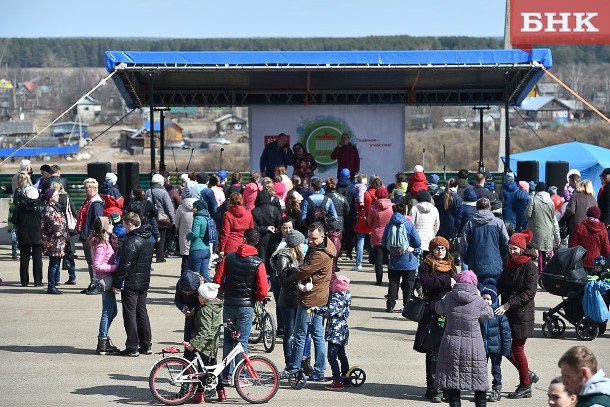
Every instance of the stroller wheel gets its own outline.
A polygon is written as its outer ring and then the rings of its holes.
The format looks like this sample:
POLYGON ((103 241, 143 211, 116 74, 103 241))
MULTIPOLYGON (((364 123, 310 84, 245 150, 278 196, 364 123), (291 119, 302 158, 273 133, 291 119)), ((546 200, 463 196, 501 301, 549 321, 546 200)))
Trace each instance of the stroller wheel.
POLYGON ((565 331, 566 324, 563 320, 557 317, 553 316, 548 316, 545 320, 542 327, 542 331, 543 335, 547 338, 555 338, 563 334, 565 331))
POLYGON ((599 328, 597 323, 585 317, 581 319, 577 322, 575 326, 577 335, 580 339, 588 341, 592 341, 597 337, 599 328))

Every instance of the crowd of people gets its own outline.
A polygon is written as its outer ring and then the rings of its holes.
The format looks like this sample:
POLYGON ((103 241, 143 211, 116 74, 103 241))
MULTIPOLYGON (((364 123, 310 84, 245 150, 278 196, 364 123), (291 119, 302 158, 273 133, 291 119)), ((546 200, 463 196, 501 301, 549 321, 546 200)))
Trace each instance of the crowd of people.
MULTIPOLYGON (((174 304, 185 317, 184 338, 187 356, 199 351, 211 364, 216 358, 209 350, 221 320, 231 319, 242 333, 241 343, 247 351, 255 304, 270 293, 276 299, 277 335, 282 336, 285 367, 280 377, 286 378, 300 366, 309 322, 311 326, 313 380, 324 380, 327 360, 332 370, 332 382, 325 388, 338 391, 350 384, 343 379, 349 367, 346 351, 349 336, 348 319, 351 300, 348 277, 339 274, 339 256, 352 261, 354 272, 361 272, 365 251, 375 271, 374 284, 381 286, 386 272, 389 283, 384 305, 388 314, 407 307, 412 295, 425 298, 425 309, 415 336, 414 350, 425 354, 426 398, 459 406, 461 389, 474 391, 476 406, 502 399, 502 355, 519 371, 519 385, 508 397, 514 399, 531 397, 531 385, 540 379, 529 367, 524 344, 533 335, 535 302, 539 273, 558 247, 581 245, 587 250, 583 266, 592 269, 594 258, 609 255, 608 226, 610 219, 610 167, 601 172, 602 187, 595 199, 590 180, 581 180, 577 171, 570 171, 562 194, 541 182, 516 181, 514 173, 504 173, 502 186, 497 188, 489 173, 476 173, 471 181, 467 169, 441 184, 437 174, 426 175, 422 166, 417 164, 409 177, 401 171, 388 184, 378 176, 360 173, 358 153, 345 134, 333 153, 341 164, 336 177, 321 179, 315 176, 316 163, 300 142, 291 150, 282 134, 263 151, 260 172, 254 171, 244 185, 241 174, 195 172, 181 175, 179 185, 172 184, 168 173, 154 174, 148 191, 136 186, 125 198, 116 186, 117 176, 109 172, 102 187, 93 177, 82 181, 87 198, 78 211, 74 208, 58 166, 41 167, 41 178, 33 184, 31 162, 24 160, 13 180, 12 220, 19 252, 21 286, 29 285, 29 264, 32 259, 34 286, 43 285, 42 256, 49 256, 47 294, 59 294, 61 265, 69 269, 66 284, 76 284, 74 239, 81 241, 90 276, 85 294, 101 294, 102 304, 97 353, 130 356, 152 353, 152 336, 145 303, 153 260, 160 264, 173 256, 182 259, 174 304), (110 341, 109 329, 117 313, 116 294, 121 294, 126 343, 122 352, 110 341), (432 322, 444 321, 444 333, 437 350, 421 344, 432 322), (493 381, 488 394, 487 361, 491 362, 493 381), (289 165, 294 167, 292 177, 288 177, 289 165)), ((231 334, 224 330, 223 357, 232 350, 231 334)), ((557 390, 552 382, 548 396, 562 390, 581 398, 575 386, 557 390)), ((233 366, 226 366, 225 381, 231 377, 233 366)), ((226 398, 222 387, 217 388, 219 400, 226 398)), ((202 391, 195 397, 202 402, 202 391)))

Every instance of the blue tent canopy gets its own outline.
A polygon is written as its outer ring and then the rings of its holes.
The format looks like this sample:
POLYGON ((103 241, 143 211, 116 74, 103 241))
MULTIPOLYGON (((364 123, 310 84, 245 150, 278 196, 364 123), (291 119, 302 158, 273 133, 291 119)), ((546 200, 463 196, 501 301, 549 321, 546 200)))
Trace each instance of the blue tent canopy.
POLYGON ((510 168, 516 171, 518 161, 530 161, 534 160, 539 162, 539 174, 540 180, 546 180, 545 167, 546 161, 566 161, 570 163, 570 169, 576 169, 580 171, 582 179, 590 179, 596 193, 601 186, 599 175, 604 168, 610 167, 610 150, 605 148, 585 143, 575 142, 569 142, 521 153, 513 154, 510 157, 510 168))
POLYGON ((552 65, 551 51, 547 49, 534 49, 531 54, 518 50, 369 51, 301 51, 253 52, 162 52, 106 51, 106 69, 110 72, 118 71, 113 78, 129 107, 213 106, 267 104, 373 104, 450 105, 504 104, 506 100, 513 106, 521 102, 543 74, 540 64, 549 69, 552 65))

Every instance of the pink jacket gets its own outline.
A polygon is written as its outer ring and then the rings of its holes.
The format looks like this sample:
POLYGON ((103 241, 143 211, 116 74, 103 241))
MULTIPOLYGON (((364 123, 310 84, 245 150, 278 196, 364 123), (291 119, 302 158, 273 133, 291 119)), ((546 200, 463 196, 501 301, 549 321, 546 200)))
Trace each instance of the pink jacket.
POLYGON ((116 253, 117 247, 112 245, 108 242, 106 243, 100 243, 91 247, 93 263, 94 277, 101 279, 115 272, 117 267, 116 260, 116 253))
POLYGON ((367 218, 367 222, 371 228, 371 233, 370 242, 372 246, 380 246, 381 244, 382 237, 385 227, 390 220, 393 214, 392 208, 393 204, 391 200, 387 198, 382 198, 374 202, 370 207, 367 218))
POLYGON ((262 190, 262 185, 251 182, 244 187, 243 196, 244 205, 247 210, 252 210, 254 207, 254 203, 256 199, 259 190, 262 190))

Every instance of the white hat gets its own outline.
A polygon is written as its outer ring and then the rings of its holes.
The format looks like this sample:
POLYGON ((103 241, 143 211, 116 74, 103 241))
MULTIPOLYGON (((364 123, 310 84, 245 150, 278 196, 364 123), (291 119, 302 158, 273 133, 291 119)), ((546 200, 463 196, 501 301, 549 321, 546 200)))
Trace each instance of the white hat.
POLYGON ((113 186, 114 185, 116 184, 118 179, 116 175, 113 173, 112 172, 108 172, 105 176, 105 180, 106 182, 110 182, 113 186))
POLYGON ((580 171, 576 169, 572 169, 567 173, 566 180, 567 178, 567 182, 569 182, 570 176, 576 174, 580 177, 581 175, 580 171))
POLYGON ((164 177, 160 174, 156 173, 158 174, 154 174, 151 181, 154 184, 161 184, 163 185, 165 181, 164 182, 164 177))
POLYGON ((217 296, 220 285, 215 283, 204 283, 199 286, 198 291, 199 295, 207 299, 215 299, 217 296))
POLYGON ((420 172, 424 172, 424 169, 422 165, 415 165, 413 171, 413 172, 417 173, 420 172))
POLYGON ((190 180, 188 174, 184 173, 182 175, 181 173, 180 180, 183 182, 189 181, 190 180))
POLYGON ((20 161, 20 171, 26 170, 25 169, 29 166, 31 166, 31 161, 27 159, 24 159, 20 161))
POLYGON ((35 187, 31 186, 27 186, 25 190, 25 194, 27 198, 34 199, 38 199, 39 197, 39 192, 35 187))

